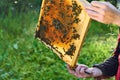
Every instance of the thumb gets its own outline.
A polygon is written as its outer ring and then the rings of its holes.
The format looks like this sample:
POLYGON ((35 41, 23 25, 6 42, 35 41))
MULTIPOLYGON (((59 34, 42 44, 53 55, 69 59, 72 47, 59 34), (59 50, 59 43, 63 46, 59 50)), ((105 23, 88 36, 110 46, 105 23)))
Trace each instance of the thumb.
POLYGON ((87 74, 92 75, 93 71, 92 73, 93 69, 94 68, 87 68, 84 72, 87 74))

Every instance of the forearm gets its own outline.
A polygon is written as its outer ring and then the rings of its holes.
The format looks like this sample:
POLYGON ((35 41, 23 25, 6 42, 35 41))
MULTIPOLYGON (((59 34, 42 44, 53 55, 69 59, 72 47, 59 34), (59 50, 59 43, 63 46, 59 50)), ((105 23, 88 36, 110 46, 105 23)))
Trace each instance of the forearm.
POLYGON ((114 76, 116 74, 118 66, 118 61, 117 56, 114 56, 110 58, 103 63, 102 64, 94 65, 94 67, 96 67, 100 69, 102 72, 104 77, 105 76, 114 76))

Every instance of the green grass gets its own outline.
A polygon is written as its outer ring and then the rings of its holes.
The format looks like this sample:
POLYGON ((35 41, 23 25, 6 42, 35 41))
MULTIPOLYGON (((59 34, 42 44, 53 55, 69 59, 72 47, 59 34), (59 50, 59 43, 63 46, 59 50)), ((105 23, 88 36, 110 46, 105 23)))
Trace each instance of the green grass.
MULTIPOLYGON (((34 38, 35 30, 39 14, 39 13, 35 11, 31 11, 28 13, 22 13, 18 15, 15 16, 11 13, 7 16, 6 17, 0 16, 0 80, 79 80, 67 72, 66 64, 63 61, 59 59, 57 55, 56 55, 49 49, 38 40, 34 38)), ((116 26, 112 25, 104 25, 100 23, 94 21, 93 20, 89 29, 80 54, 79 59, 79 63, 86 64, 89 66, 91 66, 94 64, 103 62, 106 59, 112 55, 113 49, 116 45, 118 28, 116 26)), ((94 80, 91 78, 87 79, 78 79, 81 80, 94 80)), ((110 79, 113 80, 115 79, 110 79)))

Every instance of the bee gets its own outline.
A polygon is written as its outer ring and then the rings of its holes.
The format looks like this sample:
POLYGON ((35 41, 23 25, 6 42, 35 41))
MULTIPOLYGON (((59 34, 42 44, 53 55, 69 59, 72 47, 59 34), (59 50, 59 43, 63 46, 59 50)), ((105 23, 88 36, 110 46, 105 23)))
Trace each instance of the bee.
POLYGON ((74 33, 78 32, 77 31, 73 26, 72 31, 74 33))
POLYGON ((72 56, 73 56, 73 53, 75 53, 76 48, 77 47, 73 44, 69 46, 71 47, 67 50, 69 51, 66 51, 66 54, 72 56))
POLYGON ((59 12, 60 15, 63 19, 65 17, 65 13, 61 12, 59 12))
POLYGON ((41 38, 45 36, 45 32, 47 31, 47 27, 43 25, 39 26, 41 27, 37 26, 40 28, 37 32, 36 30, 36 34, 35 37, 38 38, 36 37, 41 37, 41 38))
POLYGON ((55 4, 55 1, 53 0, 46 0, 46 2, 51 4, 55 4))
POLYGON ((72 38, 75 39, 79 39, 80 37, 80 35, 78 34, 73 34, 72 38))
POLYGON ((69 10, 73 7, 71 5, 66 5, 67 10, 69 10))
POLYGON ((52 22, 56 29, 61 30, 62 30, 63 25, 62 24, 58 19, 53 19, 52 22))
POLYGON ((79 18, 75 18, 73 21, 73 23, 79 23, 81 20, 79 18))
POLYGON ((45 6, 44 9, 44 15, 47 16, 49 11, 50 11, 51 6, 50 8, 50 6, 45 6))
POLYGON ((44 42, 48 43, 46 44, 51 44, 51 41, 49 39, 45 38, 44 37, 44 42))

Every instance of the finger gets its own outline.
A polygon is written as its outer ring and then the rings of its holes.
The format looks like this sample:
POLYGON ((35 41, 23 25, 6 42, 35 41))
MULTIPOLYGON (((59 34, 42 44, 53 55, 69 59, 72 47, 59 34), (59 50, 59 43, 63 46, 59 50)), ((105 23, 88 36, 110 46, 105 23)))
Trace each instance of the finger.
POLYGON ((76 73, 73 69, 72 70, 68 64, 67 67, 67 68, 69 72, 70 73, 74 75, 76 75, 76 73))
POLYGON ((104 22, 103 19, 102 14, 100 14, 90 10, 86 10, 90 18, 98 21, 103 23, 104 22))
POLYGON ((99 16, 99 13, 96 12, 91 10, 86 10, 86 12, 87 12, 89 16, 95 16, 95 17, 99 16))
POLYGON ((96 16, 98 15, 88 14, 91 19, 98 21, 100 21, 98 16, 96 16))
POLYGON ((98 18, 100 17, 89 15, 90 18, 99 22, 103 22, 98 18))
POLYGON ((75 76, 75 77, 82 78, 79 76, 78 75, 75 71, 75 70, 69 68, 71 67, 67 66, 69 73, 75 76))
POLYGON ((92 6, 93 6, 101 8, 103 8, 103 9, 107 7, 108 3, 108 2, 97 1, 93 1, 91 2, 92 6))
POLYGON ((91 18, 99 22, 106 24, 111 24, 109 23, 103 19, 104 18, 97 16, 99 17, 91 16, 91 18))
POLYGON ((84 71, 82 70, 89 68, 87 66, 83 65, 79 65, 76 69, 76 73, 79 74, 84 74, 84 71))
POLYGON ((78 78, 83 78, 82 74, 81 76, 79 69, 80 71, 81 67, 80 64, 77 68, 76 66, 75 72, 76 70, 76 74, 78 78))
POLYGON ((78 75, 81 73, 79 71, 81 67, 79 66, 77 66, 75 70, 78 75))
POLYGON ((84 73, 85 69, 88 69, 85 67, 80 67, 82 68, 78 71, 82 74, 85 74, 85 71, 84 73))
POLYGON ((97 13, 102 14, 104 13, 104 10, 100 8, 92 6, 86 6, 86 10, 92 11, 97 13))
POLYGON ((85 73, 85 70, 88 68, 84 66, 85 67, 81 67, 81 69, 79 71, 79 75, 83 78, 84 78, 91 76, 87 73, 85 73))

